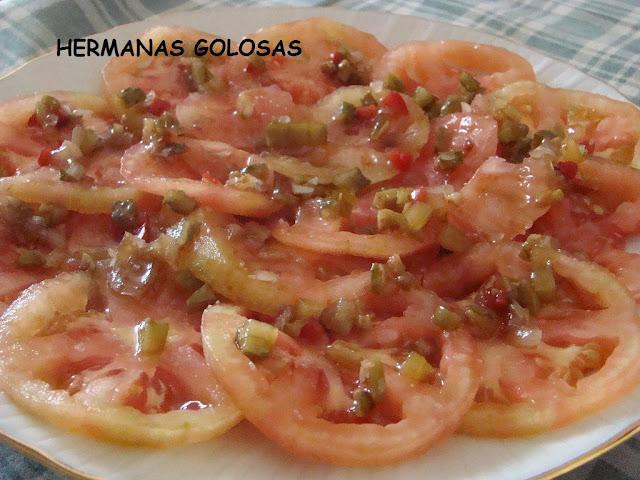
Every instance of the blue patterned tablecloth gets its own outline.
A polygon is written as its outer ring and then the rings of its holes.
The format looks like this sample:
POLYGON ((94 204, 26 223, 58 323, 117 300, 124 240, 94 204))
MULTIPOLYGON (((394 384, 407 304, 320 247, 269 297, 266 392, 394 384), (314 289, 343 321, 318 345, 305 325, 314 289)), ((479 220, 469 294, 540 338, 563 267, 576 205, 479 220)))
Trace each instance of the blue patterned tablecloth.
MULTIPOLYGON (((336 6, 358 10, 383 10, 395 13, 417 15, 470 27, 506 37, 567 61, 584 72, 608 82, 633 102, 640 106, 640 0, 500 0, 494 1, 472 0, 359 0, 331 1, 299 0, 285 4, 291 6, 336 6)), ((27 60, 50 50, 58 38, 79 37, 106 30, 117 25, 140 20, 165 11, 223 5, 244 6, 271 6, 286 3, 274 1, 253 1, 225 2, 205 0, 0 0, 0 74, 10 71, 27 60)), ((640 437, 635 437, 588 464, 562 476, 562 480, 640 480, 640 437)), ((0 480, 60 480, 60 476, 6 446, 0 446, 0 480)))

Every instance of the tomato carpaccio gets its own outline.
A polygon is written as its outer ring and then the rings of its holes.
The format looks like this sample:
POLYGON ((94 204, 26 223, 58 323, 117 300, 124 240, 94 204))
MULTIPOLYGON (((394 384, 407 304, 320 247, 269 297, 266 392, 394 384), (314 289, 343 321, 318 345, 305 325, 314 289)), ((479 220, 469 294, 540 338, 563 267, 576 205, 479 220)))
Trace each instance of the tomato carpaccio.
MULTIPOLYGON (((413 42, 388 50, 370 34, 322 17, 262 29, 248 37, 256 41, 301 40, 302 55, 113 58, 102 72, 102 95, 56 92, 5 101, 0 129, 0 306, 0 386, 20 407, 58 426, 121 443, 161 446, 203 441, 224 433, 244 417, 285 452, 314 461, 344 465, 378 465, 402 461, 420 454, 448 435, 521 436, 561 427, 608 406, 635 388, 640 380, 640 256, 624 248, 640 230, 640 113, 635 106, 593 94, 553 88, 537 82, 528 61, 501 48, 458 41, 413 42)), ((213 33, 159 26, 144 35, 156 41, 215 39, 213 33)))

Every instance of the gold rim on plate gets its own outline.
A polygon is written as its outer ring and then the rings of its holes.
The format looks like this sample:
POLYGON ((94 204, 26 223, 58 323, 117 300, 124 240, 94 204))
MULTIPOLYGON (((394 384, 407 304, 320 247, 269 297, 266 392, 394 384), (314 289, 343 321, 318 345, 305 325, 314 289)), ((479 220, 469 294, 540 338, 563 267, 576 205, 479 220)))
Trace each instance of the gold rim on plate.
MULTIPOLYGON (((569 461, 526 480, 552 480, 559 476, 583 465, 621 444, 635 435, 640 433, 640 420, 634 424, 590 450, 569 461)), ((25 456, 39 462, 58 473, 79 480, 102 480, 102 478, 84 473, 54 458, 45 452, 14 437, 0 430, 0 441, 6 444, 25 456)), ((528 45, 523 45, 528 49, 552 59, 557 62, 562 63, 578 71, 583 75, 605 85, 613 90, 628 102, 634 104, 629 98, 617 89, 594 75, 585 72, 565 60, 528 45)), ((15 67, 10 71, 0 75, 0 81, 11 76, 28 65, 36 62, 44 57, 51 56, 51 51, 28 60, 24 63, 15 67)), ((417 18, 431 23, 446 24, 443 22, 413 15, 393 14, 400 16, 417 18)), ((498 34, 483 32, 512 44, 518 42, 498 34)), ((99 32, 86 38, 88 38, 118 29, 125 25, 117 25, 103 32, 99 32)), ((384 14, 388 12, 376 10, 363 10, 368 14, 384 14)), ((286 10, 309 10, 309 7, 287 7, 286 10)), ((341 10, 351 12, 351 10, 332 7, 325 10, 341 10)), ((452 24, 457 28, 462 25, 452 24)), ((180 13, 174 11, 164 13, 180 13)), ((314 10, 320 10, 317 6, 314 10)), ((185 12, 189 10, 181 10, 185 12)))
MULTIPOLYGON (((640 420, 630 427, 626 429, 599 445, 579 456, 561 465, 533 477, 529 477, 527 480, 552 480, 559 476, 583 465, 621 444, 640 432, 640 420)), ((72 477, 77 480, 102 480, 101 477, 89 475, 78 470, 55 459, 43 451, 19 440, 0 430, 0 440, 25 456, 37 461, 60 474, 72 477)))

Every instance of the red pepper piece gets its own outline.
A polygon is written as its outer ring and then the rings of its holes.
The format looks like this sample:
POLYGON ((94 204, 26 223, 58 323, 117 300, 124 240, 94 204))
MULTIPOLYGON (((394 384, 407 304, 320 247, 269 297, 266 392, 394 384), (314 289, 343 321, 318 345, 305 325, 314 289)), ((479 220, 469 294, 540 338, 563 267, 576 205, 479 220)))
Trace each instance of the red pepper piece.
POLYGON ((408 109, 404 100, 401 94, 395 91, 391 91, 381 99, 381 105, 391 116, 398 117, 408 115, 408 109))
POLYGON ((408 153, 404 151, 398 149, 394 149, 388 152, 388 156, 395 168, 401 171, 406 171, 410 166, 412 162, 412 156, 408 153))

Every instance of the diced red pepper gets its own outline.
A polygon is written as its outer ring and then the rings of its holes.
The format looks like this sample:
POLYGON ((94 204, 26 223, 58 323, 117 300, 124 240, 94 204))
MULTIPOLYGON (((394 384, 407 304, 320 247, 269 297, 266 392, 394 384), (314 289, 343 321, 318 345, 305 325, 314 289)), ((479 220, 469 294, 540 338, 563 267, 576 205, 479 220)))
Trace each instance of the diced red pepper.
POLYGON ((167 101, 166 101, 157 97, 148 105, 147 109, 150 113, 156 116, 160 115, 171 108, 171 104, 167 101))
POLYGON ((577 163, 570 161, 561 161, 556 164, 555 168, 568 180, 573 180, 576 176, 578 172, 578 167, 577 163))
POLYGON ((339 52, 337 51, 333 51, 335 52, 331 52, 329 56, 330 60, 336 65, 337 65, 344 59, 343 55, 339 52))
POLYGON ((38 159, 38 164, 41 166, 48 166, 52 164, 54 159, 50 150, 48 149, 43 149, 40 153, 38 159))
POLYGON ((383 97, 381 101, 381 105, 391 116, 398 117, 408 115, 408 109, 406 104, 401 94, 393 90, 383 97))
POLYGON ((510 305, 510 299, 508 293, 503 289, 496 287, 489 287, 481 293, 481 297, 480 301, 485 307, 498 313, 505 313, 510 305))
POLYGON ((207 169, 202 175, 202 181, 208 183, 214 184, 218 184, 220 183, 207 169))
POLYGON ((428 193, 426 187, 418 187, 412 191, 411 196, 412 200, 418 202, 427 202, 428 200, 428 193))
POLYGON ((388 156, 390 160, 395 168, 401 171, 406 171, 410 166, 412 162, 412 156, 408 153, 404 151, 398 149, 394 149, 388 152, 388 156))
POLYGON ((364 106, 357 107, 356 112, 356 117, 360 120, 369 120, 375 117, 377 112, 377 105, 366 105, 364 106))

